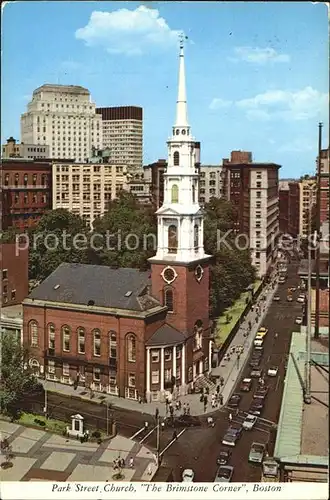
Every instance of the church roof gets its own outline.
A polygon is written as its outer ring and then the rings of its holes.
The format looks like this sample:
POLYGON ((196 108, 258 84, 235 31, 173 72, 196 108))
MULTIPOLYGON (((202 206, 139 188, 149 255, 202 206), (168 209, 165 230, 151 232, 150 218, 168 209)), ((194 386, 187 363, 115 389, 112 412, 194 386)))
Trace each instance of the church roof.
POLYGON ((95 265, 63 263, 36 288, 30 294, 28 298, 42 301, 113 308, 140 311, 144 311, 160 305, 158 301, 147 292, 150 284, 150 271, 142 271, 130 268, 121 268, 115 269, 105 266, 95 265))
POLYGON ((185 341, 185 337, 183 333, 166 323, 165 323, 155 331, 155 332, 152 336, 146 343, 147 346, 152 346, 169 345, 173 345, 181 343, 185 341))

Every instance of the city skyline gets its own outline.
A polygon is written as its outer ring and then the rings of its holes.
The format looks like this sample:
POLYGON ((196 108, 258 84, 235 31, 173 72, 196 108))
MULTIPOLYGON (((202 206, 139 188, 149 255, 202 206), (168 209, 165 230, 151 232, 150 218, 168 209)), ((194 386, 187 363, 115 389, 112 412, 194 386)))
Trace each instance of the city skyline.
POLYGON ((298 177, 304 173, 314 173, 317 150, 317 122, 327 122, 328 84, 327 49, 328 45, 327 9, 325 5, 299 4, 251 3, 238 5, 221 3, 204 5, 170 4, 159 2, 142 3, 132 2, 103 2, 99 4, 86 2, 18 2, 6 5, 3 13, 2 144, 9 136, 20 137, 20 116, 25 110, 34 89, 46 83, 82 85, 90 90, 93 102, 98 106, 136 105, 144 107, 144 165, 166 157, 166 141, 174 121, 177 81, 178 36, 181 31, 188 36, 186 54, 188 116, 195 139, 201 142, 201 160, 203 164, 218 164, 235 149, 252 150, 255 161, 272 161, 282 165, 280 177, 298 177), (29 60, 21 49, 28 32, 34 42, 29 48, 29 60), (41 62, 32 70, 28 61, 41 62), (44 29, 33 29, 36 22, 44 29))

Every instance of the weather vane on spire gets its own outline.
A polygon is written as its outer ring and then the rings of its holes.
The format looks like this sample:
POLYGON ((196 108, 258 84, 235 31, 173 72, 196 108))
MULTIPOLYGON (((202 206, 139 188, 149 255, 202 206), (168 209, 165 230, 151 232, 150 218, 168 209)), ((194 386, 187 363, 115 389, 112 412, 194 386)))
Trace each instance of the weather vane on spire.
POLYGON ((180 49, 183 49, 185 41, 188 40, 188 36, 185 35, 184 32, 181 32, 179 35, 180 49))

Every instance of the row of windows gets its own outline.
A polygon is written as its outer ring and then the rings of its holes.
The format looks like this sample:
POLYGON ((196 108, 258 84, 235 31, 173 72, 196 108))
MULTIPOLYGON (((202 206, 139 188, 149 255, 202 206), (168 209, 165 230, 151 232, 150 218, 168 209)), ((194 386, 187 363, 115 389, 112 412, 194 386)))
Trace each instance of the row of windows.
MULTIPOLYGON (((129 333, 126 335, 127 345, 126 343, 127 359, 130 362, 136 362, 136 345, 137 347, 136 337, 133 333, 129 333)), ((62 348, 63 352, 70 352, 72 349, 72 333, 71 328, 67 325, 61 326, 62 348)), ((29 334, 31 347, 38 347, 40 339, 38 323, 34 320, 29 321, 29 334)), ((104 349, 104 341, 101 342, 101 331, 97 329, 92 330, 93 346, 93 355, 97 357, 101 356, 102 352, 102 346, 104 349)), ((77 330, 77 350, 78 354, 86 354, 86 329, 80 326, 77 330)), ((108 352, 110 358, 117 358, 117 335, 115 331, 110 331, 108 334, 108 352)), ((47 324, 48 345, 48 349, 55 351, 55 345, 56 331, 54 323, 47 324)))
POLYGON ((47 194, 33 193, 12 193, 12 202, 15 204, 19 204, 23 202, 24 204, 28 204, 30 203, 35 204, 39 204, 40 203, 45 204, 48 202, 48 198, 47 194))
POLYGON ((39 185, 47 187, 48 183, 48 174, 21 174, 17 173, 13 174, 5 173, 4 184, 6 186, 13 182, 13 176, 14 178, 14 186, 22 185, 26 186, 30 185, 34 186, 39 185))

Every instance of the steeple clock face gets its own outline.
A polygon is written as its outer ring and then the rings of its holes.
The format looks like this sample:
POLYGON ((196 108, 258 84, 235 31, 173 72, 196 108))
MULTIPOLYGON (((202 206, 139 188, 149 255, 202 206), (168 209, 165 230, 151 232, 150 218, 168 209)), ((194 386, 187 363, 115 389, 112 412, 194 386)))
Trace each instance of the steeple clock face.
POLYGON ((201 265, 197 265, 194 272, 196 280, 199 282, 201 281, 203 277, 204 271, 201 265))
POLYGON ((174 268, 168 266, 164 268, 161 274, 161 275, 163 279, 167 284, 172 284, 170 283, 174 282, 177 277, 177 274, 174 268))

